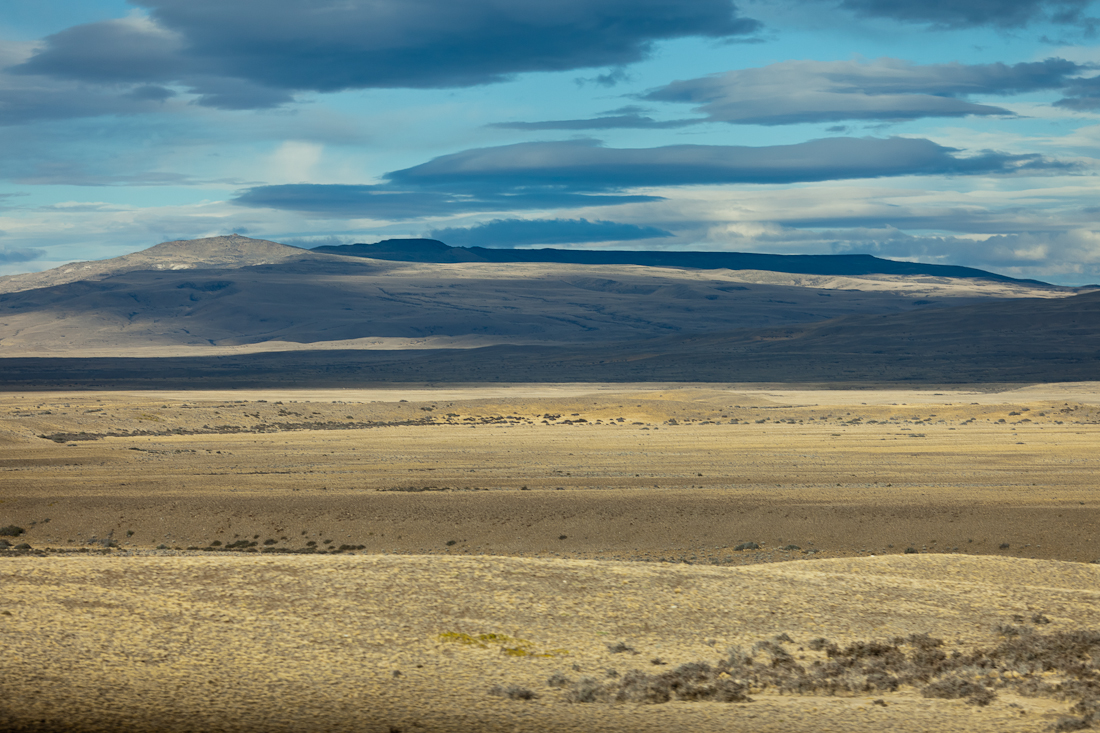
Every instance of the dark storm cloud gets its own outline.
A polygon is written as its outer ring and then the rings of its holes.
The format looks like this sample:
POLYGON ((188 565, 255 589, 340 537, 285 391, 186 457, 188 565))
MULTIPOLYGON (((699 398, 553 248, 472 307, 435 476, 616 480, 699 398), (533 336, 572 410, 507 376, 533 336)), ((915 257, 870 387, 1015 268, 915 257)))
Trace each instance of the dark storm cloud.
POLYGON ((1092 20, 1083 15, 1091 0, 847 0, 842 0, 840 6, 862 17, 885 18, 903 22, 925 24, 943 28, 965 28, 981 26, 1004 28, 1021 28, 1035 22, 1046 21, 1062 24, 1085 24, 1092 20))
POLYGON ((1058 57, 1035 63, 966 65, 955 64, 918 65, 896 59, 884 58, 868 62, 850 61, 786 61, 762 67, 674 82, 645 95, 648 100, 694 104, 696 113, 706 114, 709 120, 738 124, 774 125, 851 120, 909 120, 926 117, 951 117, 971 115, 1010 115, 1008 109, 966 101, 968 95, 1006 95, 1061 88, 1074 83, 1073 77, 1086 68, 1058 57))
POLYGON ((293 92, 375 88, 448 88, 502 81, 518 73, 621 66, 647 58, 655 41, 693 36, 720 38, 754 33, 761 24, 739 16, 731 0, 566 0, 549 4, 541 0, 470 0, 460 3, 441 0, 263 0, 135 0, 150 11, 150 19, 123 19, 80 25, 47 37, 39 51, 16 69, 22 73, 98 83, 182 84, 200 95, 200 103, 223 108, 267 107, 287 100, 293 92))
POLYGON ((230 202, 238 205, 256 208, 270 208, 343 218, 364 218, 397 220, 478 212, 533 210, 541 209, 612 205, 656 201, 661 197, 638 195, 594 195, 551 190, 516 192, 485 193, 474 195, 378 185, 288 184, 249 188, 230 202))
POLYGON ((540 244, 569 244, 639 240, 673 236, 670 232, 650 226, 642 226, 606 221, 590 221, 583 219, 524 220, 520 219, 497 220, 465 228, 448 228, 432 230, 429 236, 455 246, 511 247, 540 244))
POLYGON ((401 219, 466 213, 612 205, 657 200, 652 196, 619 193, 634 188, 716 184, 775 184, 914 175, 967 175, 1070 170, 1071 166, 1034 155, 1012 155, 988 150, 968 157, 924 139, 829 138, 792 145, 758 147, 683 145, 643 149, 602 148, 597 141, 539 142, 469 150, 436 158, 424 164, 387 174, 388 183, 377 185, 336 185, 302 184, 253 187, 232 201, 239 205, 324 214, 335 217, 401 219))

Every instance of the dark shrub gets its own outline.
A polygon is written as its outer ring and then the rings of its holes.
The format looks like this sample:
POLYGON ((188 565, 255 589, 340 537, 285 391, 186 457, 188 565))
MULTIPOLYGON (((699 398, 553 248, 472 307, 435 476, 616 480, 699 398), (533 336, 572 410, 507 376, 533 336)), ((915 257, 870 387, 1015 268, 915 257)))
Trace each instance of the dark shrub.
POLYGON ((572 681, 561 672, 555 672, 547 681, 547 685, 550 687, 559 689, 568 687, 572 681))
POLYGON ((489 689, 489 694, 497 696, 505 697, 512 700, 530 700, 537 699, 539 696, 529 689, 515 685, 503 686, 497 685, 489 689))
POLYGON ((602 686, 599 682, 591 678, 586 677, 578 681, 568 692, 566 696, 567 701, 578 703, 591 703, 596 702, 606 697, 606 693, 602 686))
POLYGON ((995 693, 982 685, 971 681, 955 677, 946 677, 928 685, 921 690, 922 697, 931 698, 939 698, 948 699, 969 698, 968 702, 982 706, 988 705, 995 697, 995 693))

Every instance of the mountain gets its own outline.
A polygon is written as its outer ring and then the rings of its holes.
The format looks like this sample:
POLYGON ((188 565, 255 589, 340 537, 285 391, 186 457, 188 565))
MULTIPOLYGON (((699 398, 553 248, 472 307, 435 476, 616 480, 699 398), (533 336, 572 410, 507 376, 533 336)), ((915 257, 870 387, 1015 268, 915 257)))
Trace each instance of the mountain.
MULTIPOLYGON (((568 263, 414 262, 343 256, 235 236, 161 244, 137 254, 35 274, 32 288, 24 275, 0 281, 0 355, 170 355, 320 348, 469 348, 508 344, 566 346, 651 339, 657 337, 809 323, 860 313, 879 314, 950 307, 983 300, 1022 297, 1066 297, 1073 290, 1006 280, 892 275, 844 276, 626 265, 585 265, 568 263)), ((458 249, 427 242, 420 251, 442 253, 458 249)))
POLYGON ((433 239, 391 239, 372 244, 328 245, 312 248, 313 252, 396 261, 438 263, 478 262, 495 263, 561 263, 591 265, 630 265, 706 269, 754 270, 815 275, 842 276, 884 275, 982 279, 1042 286, 1048 284, 1033 280, 1020 280, 975 268, 885 260, 865 254, 819 255, 784 255, 724 252, 674 251, 610 251, 543 249, 502 249, 475 247, 452 247, 433 239))
MULTIPOLYGON (((1100 293, 985 275, 939 276, 935 268, 916 274, 846 272, 911 264, 866 258, 780 258, 788 269, 817 267, 818 273, 658 265, 551 262, 434 261, 480 256, 479 248, 455 248, 432 241, 388 243, 382 249, 413 251, 424 262, 335 254, 340 248, 303 249, 234 236, 165 243, 125 257, 0 279, 0 387, 188 385, 194 386, 305 385, 350 386, 367 382, 510 381, 903 381, 942 382, 1100 379, 1100 293)), ((379 254, 378 245, 361 245, 359 251, 379 254)))
POLYGON ((177 271, 201 268, 235 269, 266 264, 284 263, 294 261, 324 259, 323 254, 264 240, 253 239, 234 234, 234 235, 193 240, 179 240, 162 243, 139 252, 105 260, 73 263, 42 272, 0 277, 0 294, 60 285, 73 282, 96 281, 133 271, 177 271))

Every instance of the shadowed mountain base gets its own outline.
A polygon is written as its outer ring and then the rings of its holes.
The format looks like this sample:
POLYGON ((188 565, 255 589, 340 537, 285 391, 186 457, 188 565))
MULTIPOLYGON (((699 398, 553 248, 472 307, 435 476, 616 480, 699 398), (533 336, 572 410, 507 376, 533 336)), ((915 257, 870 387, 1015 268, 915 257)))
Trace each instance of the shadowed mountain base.
POLYGON ((786 328, 747 329, 717 334, 673 337, 595 346, 495 346, 476 349, 302 351, 215 357, 113 358, 4 358, 0 389, 177 388, 347 387, 376 383, 703 382, 876 383, 970 384, 1096 380, 1100 377, 1100 292, 1055 300, 1024 299, 928 312, 853 316, 786 328))

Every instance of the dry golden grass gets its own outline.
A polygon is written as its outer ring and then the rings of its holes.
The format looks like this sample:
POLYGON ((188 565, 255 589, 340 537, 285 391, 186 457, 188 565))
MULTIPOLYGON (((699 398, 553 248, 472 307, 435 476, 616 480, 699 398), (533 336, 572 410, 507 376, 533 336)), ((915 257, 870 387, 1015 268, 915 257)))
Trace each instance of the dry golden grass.
POLYGON ((17 525, 32 550, 0 552, 0 729, 23 730, 705 731, 1046 730, 1077 700, 1023 695, 1008 670, 996 670, 996 699, 988 706, 921 696, 919 684, 853 695, 777 695, 774 689, 752 689, 753 703, 570 703, 568 690, 548 687, 551 674, 613 682, 607 671, 659 673, 788 634, 804 665, 826 658, 806 645, 819 636, 841 645, 928 632, 953 652, 990 648, 1003 640, 995 628, 1042 615, 1052 620, 1034 634, 1098 628, 1100 535, 1100 498, 1096 492, 1100 388, 1087 384, 1039 386, 1011 391, 776 391, 729 386, 628 388, 591 385, 389 391, 15 394, 0 397, 0 526, 17 525), (538 699, 515 700, 490 693, 495 686, 530 689, 538 699), (482 647, 439 635, 504 635, 482 647), (247 539, 251 552, 213 552, 247 539), (607 647, 620 641, 639 652, 615 654, 607 647))
MULTIPOLYGON (((1021 696, 1003 688, 988 707, 921 696, 918 687, 840 695, 777 695, 773 689, 751 690, 752 703, 568 703, 566 691, 546 685, 553 674, 608 681, 636 670, 657 674, 691 661, 714 663, 736 645, 748 652, 754 643, 786 633, 793 641, 784 646, 806 664, 825 657, 807 646, 818 636, 842 643, 926 632, 945 640, 949 653, 998 644, 994 628, 1019 614, 1047 616, 1044 634, 1100 624, 1100 568, 1079 564, 938 555, 794 562, 735 569, 562 560, 347 556, 333 557, 19 558, 0 565, 5 591, 0 619, 5 641, 0 682, 0 726, 6 730, 461 731, 875 731, 893 727, 908 731, 1037 731, 1066 716, 1076 700, 1021 696), (511 640, 479 646, 455 643, 444 634, 505 635, 511 640), (535 700, 507 700, 489 693, 496 686, 520 686, 539 695, 535 700), (527 639, 534 655, 506 654, 514 639, 527 639), (638 652, 613 653, 619 641, 638 652)), ((991 671, 989 685, 1010 684, 1013 672, 991 671)))

